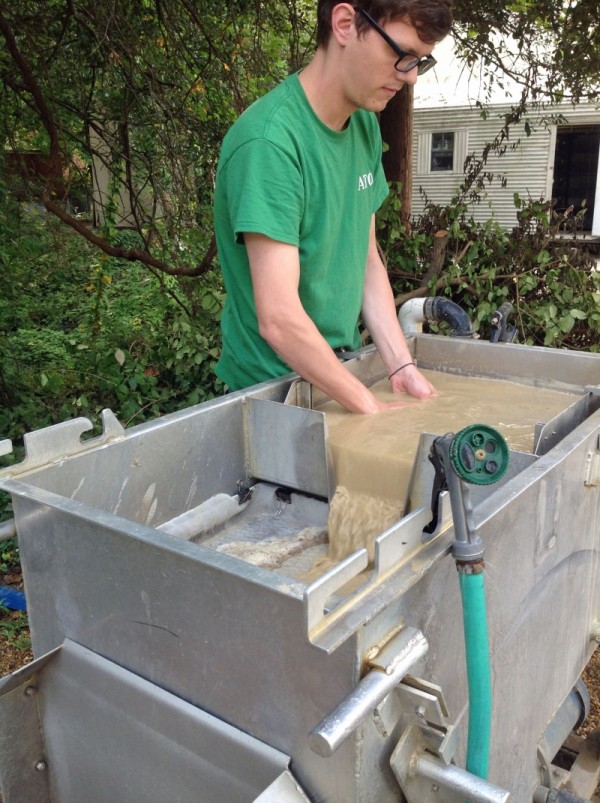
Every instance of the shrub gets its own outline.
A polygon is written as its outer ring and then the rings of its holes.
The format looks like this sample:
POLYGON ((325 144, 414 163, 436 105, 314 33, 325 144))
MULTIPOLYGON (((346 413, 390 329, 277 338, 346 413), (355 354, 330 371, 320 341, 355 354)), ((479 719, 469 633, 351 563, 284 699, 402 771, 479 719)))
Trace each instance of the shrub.
POLYGON ((398 302, 414 296, 446 295, 463 307, 471 316, 476 330, 486 337, 486 326, 496 309, 506 300, 513 303, 519 343, 600 351, 600 273, 590 247, 577 235, 580 217, 556 213, 549 202, 526 200, 515 194, 514 200, 517 211, 517 226, 511 231, 504 229, 491 218, 483 223, 475 221, 465 202, 445 207, 429 203, 423 215, 416 220, 410 230, 398 223, 398 197, 392 192, 380 216, 379 225, 383 233, 382 243, 398 302), (437 232, 448 234, 444 257, 436 271, 430 262, 437 232), (567 224, 572 233, 564 234, 567 224))

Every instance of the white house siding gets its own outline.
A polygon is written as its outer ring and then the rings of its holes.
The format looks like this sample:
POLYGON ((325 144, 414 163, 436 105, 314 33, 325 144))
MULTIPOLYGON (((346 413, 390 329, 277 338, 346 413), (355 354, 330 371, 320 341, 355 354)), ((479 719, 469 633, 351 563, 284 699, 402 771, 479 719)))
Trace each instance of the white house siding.
MULTIPOLYGON (((467 106, 448 106, 433 108, 416 108, 414 113, 413 166, 413 215, 418 216, 424 208, 423 190, 429 200, 442 205, 450 202, 464 175, 462 155, 471 153, 481 154, 486 144, 495 138, 502 126, 503 115, 510 110, 510 105, 497 105, 488 119, 483 120, 478 109, 467 106), (449 131, 459 132, 455 148, 464 142, 464 151, 455 162, 453 171, 430 172, 429 165, 430 155, 428 134, 449 131)), ((513 199, 515 192, 523 197, 535 199, 551 197, 556 125, 540 125, 530 116, 531 135, 527 138, 524 120, 512 128, 506 151, 502 156, 491 155, 485 170, 506 177, 506 186, 495 180, 487 187, 486 198, 472 208, 473 216, 481 222, 492 216, 504 227, 511 228, 516 224, 516 211, 513 199)), ((589 106, 572 107, 565 106, 557 109, 567 122, 560 125, 600 125, 600 109, 589 106)))

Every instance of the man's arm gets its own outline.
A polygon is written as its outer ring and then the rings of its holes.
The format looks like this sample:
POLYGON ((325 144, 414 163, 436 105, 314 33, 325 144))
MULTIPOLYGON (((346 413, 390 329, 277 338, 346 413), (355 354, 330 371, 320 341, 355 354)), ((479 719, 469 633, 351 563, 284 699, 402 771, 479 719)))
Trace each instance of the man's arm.
POLYGON ((405 402, 398 401, 389 403, 380 402, 366 387, 343 366, 303 308, 298 292, 300 269, 298 247, 272 240, 264 235, 247 233, 244 237, 250 264, 257 315, 261 335, 276 353, 301 377, 315 385, 351 412, 366 414, 406 406, 405 402))
POLYGON ((435 394, 435 389, 414 365, 410 365, 412 359, 405 339, 398 321, 393 293, 386 269, 378 252, 375 234, 375 220, 373 216, 371 225, 362 312, 363 320, 373 340, 386 367, 388 376, 392 375, 390 381, 394 392, 406 392, 419 399, 425 399, 435 394), (408 366, 395 373, 397 369, 404 365, 408 366))

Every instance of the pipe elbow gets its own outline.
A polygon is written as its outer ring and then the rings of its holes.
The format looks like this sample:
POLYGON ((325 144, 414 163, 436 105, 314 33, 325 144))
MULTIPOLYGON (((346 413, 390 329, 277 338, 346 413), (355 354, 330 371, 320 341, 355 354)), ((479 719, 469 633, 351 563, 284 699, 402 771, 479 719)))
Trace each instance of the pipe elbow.
POLYGON ((455 337, 472 338, 474 334, 472 323, 466 312, 457 304, 449 299, 437 296, 425 299, 424 310, 424 314, 428 320, 447 323, 450 327, 450 336, 455 337))
POLYGON ((404 303, 400 308, 398 315, 398 319, 402 330, 406 337, 422 332, 422 325, 426 318, 424 312, 425 298, 414 298, 404 303))
POLYGON ((422 332, 422 325, 424 321, 437 322, 446 322, 450 327, 450 336, 454 337, 473 338, 474 334, 472 323, 466 312, 457 304, 449 299, 438 296, 425 298, 412 299, 403 304, 398 315, 399 321, 404 334, 408 336, 422 332))

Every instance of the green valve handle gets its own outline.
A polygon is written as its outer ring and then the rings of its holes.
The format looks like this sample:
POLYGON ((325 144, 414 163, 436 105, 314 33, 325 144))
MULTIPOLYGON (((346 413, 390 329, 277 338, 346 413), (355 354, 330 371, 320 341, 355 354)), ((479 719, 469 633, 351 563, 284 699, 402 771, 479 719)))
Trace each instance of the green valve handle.
POLYGON ((507 443, 501 434, 490 426, 483 424, 474 424, 466 427, 454 435, 449 448, 449 455, 452 466, 459 477, 469 483, 479 485, 487 485, 495 483, 504 475, 509 463, 509 451, 507 443))

